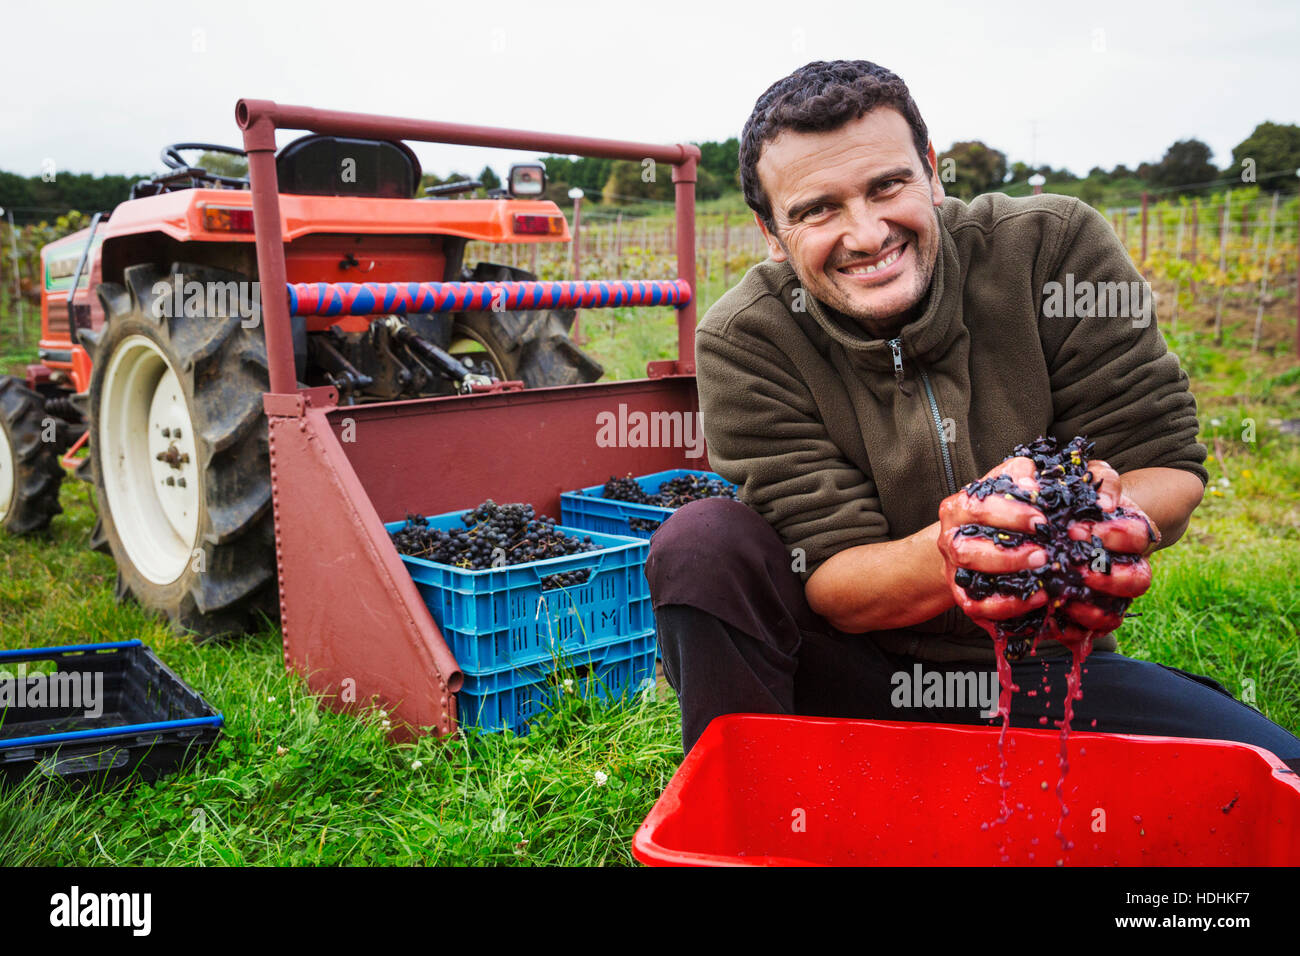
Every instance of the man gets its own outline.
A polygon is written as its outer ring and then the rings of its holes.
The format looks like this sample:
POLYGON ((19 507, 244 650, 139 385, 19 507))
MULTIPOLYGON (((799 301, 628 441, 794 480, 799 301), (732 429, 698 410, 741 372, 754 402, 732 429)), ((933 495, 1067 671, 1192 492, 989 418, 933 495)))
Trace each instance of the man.
MULTIPOLYGON (((1035 506, 1003 497, 974 499, 960 490, 979 477, 1009 473, 1027 490, 1038 487, 1030 458, 1000 464, 1016 445, 1042 436, 1091 438, 1104 510, 1123 506, 1132 517, 1088 526, 1112 552, 1139 555, 1173 544, 1185 530, 1207 480, 1193 397, 1175 356, 1167 352, 1143 295, 1132 296, 1125 316, 1046 317, 1042 303, 1055 283, 1146 289, 1105 219, 1087 205, 1066 197, 945 199, 927 129, 902 79, 873 63, 839 61, 807 65, 765 91, 746 124, 740 148, 741 181, 771 254, 711 308, 698 329, 696 360, 703 427, 713 468, 740 486, 743 503, 712 498, 680 508, 653 536, 647 565, 666 673, 680 700, 687 752, 717 714, 750 712, 974 723, 989 720, 986 701, 932 701, 897 692, 901 683, 929 673, 992 675, 991 623, 1041 606, 1047 595, 973 601, 953 581, 957 567, 1001 574, 1041 566, 1046 555, 1032 543, 1011 549, 954 534, 963 523, 1026 532, 1045 519, 1035 506)), ((1121 623, 1095 599, 1068 604, 1067 641, 1096 632, 1074 726, 1102 731, 1234 739, 1265 747, 1300 769, 1300 740, 1244 705, 1211 679, 1119 655, 1112 631, 1121 623)), ((1063 718, 1070 648, 1048 638, 1016 663, 1012 724, 1037 727, 1063 718)), ((1086 578, 1092 593, 1133 598, 1151 581, 1148 563, 1138 560, 1086 578)))

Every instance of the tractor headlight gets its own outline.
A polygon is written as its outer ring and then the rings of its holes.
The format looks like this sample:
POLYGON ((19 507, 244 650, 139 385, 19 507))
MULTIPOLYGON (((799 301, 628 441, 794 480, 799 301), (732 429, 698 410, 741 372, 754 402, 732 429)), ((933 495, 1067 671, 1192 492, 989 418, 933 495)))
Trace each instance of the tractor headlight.
POLYGON ((532 164, 515 164, 510 167, 508 178, 508 191, 513 198, 534 198, 539 197, 543 194, 545 187, 545 170, 543 165, 539 163, 532 164))

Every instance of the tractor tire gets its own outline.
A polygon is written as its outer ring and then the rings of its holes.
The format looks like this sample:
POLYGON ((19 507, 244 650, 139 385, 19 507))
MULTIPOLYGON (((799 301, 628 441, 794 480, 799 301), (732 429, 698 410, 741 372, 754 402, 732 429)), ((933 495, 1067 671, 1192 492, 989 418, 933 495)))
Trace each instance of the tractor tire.
POLYGON ((26 534, 46 529, 54 515, 61 513, 59 494, 64 472, 59 460, 59 444, 53 431, 57 423, 44 412, 44 399, 15 378, 3 375, 0 379, 0 528, 11 534, 26 534))
MULTIPOLYGON (((573 310, 529 311, 508 312, 465 312, 457 315, 454 337, 468 339, 480 344, 503 378, 522 380, 527 388, 595 382, 605 373, 603 367, 575 345, 569 335, 576 314, 573 310)), ((490 281, 513 282, 535 280, 535 276, 527 271, 480 262, 472 272, 471 281, 480 282, 490 281)))
POLYGON ((91 467, 99 505, 99 520, 91 544, 108 549, 118 565, 118 600, 132 599, 201 639, 244 633, 259 625, 258 612, 274 620, 278 609, 267 426, 261 401, 269 379, 262 329, 244 327, 231 306, 214 315, 186 308, 174 316, 175 284, 242 282, 248 277, 211 267, 176 263, 168 270, 149 264, 127 267, 123 285, 105 282, 97 289, 107 319, 96 344, 89 393, 91 467))

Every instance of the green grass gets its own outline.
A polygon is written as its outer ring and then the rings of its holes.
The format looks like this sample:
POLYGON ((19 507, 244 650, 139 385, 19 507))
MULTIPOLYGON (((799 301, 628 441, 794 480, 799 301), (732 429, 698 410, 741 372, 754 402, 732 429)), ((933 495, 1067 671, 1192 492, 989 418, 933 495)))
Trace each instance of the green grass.
POLYGON ((1142 614, 1117 633, 1122 653, 1214 677, 1239 698, 1251 703, 1277 723, 1295 733, 1300 732, 1300 595, 1296 582, 1300 572, 1300 550, 1294 537, 1275 545, 1259 541, 1207 554, 1201 547, 1180 545, 1159 556, 1151 591, 1133 606, 1142 614))
MULTIPOLYGON (((0 646, 15 647, 140 638, 227 716, 227 725, 216 747, 199 764, 152 785, 119 786, 101 794, 34 779, 0 791, 0 865, 179 864, 630 864, 630 839, 673 773, 681 756, 679 718, 671 691, 614 710, 565 696, 556 714, 523 737, 500 735, 394 744, 386 737, 378 713, 358 719, 319 707, 299 679, 284 671, 276 627, 231 645, 193 645, 135 606, 114 601, 112 561, 83 547, 95 518, 87 486, 69 479, 63 494, 64 511, 46 536, 0 541, 0 646)), ((1300 416, 1300 374, 1280 332, 1258 356, 1248 353, 1249 322, 1235 316, 1224 349, 1210 344, 1201 315, 1172 342, 1191 374, 1212 459, 1211 490, 1183 541, 1155 556, 1155 582, 1119 635, 1122 652, 1212 676, 1292 732, 1300 731, 1300 443, 1276 424, 1300 416), (1248 418, 1255 423, 1254 441, 1242 440, 1248 418)), ((674 355, 676 328, 665 309, 584 313, 592 348, 617 378, 643 376, 646 357, 674 355)), ((719 275, 703 292, 706 298, 721 294, 719 275)), ((1277 312, 1293 316, 1294 303, 1278 302, 1277 312)))
POLYGON ((630 864, 630 837, 672 775, 681 754, 674 704, 649 699, 611 710, 569 695, 531 735, 475 735, 441 743, 430 736, 402 746, 388 742, 378 712, 359 718, 325 711, 281 667, 277 635, 267 632, 230 647, 192 650, 166 644, 158 650, 227 715, 227 727, 216 745, 196 766, 150 785, 120 786, 102 793, 76 792, 59 782, 31 781, 0 793, 0 865, 331 865, 630 864))
POLYGON ((1212 317, 1201 313, 1169 342, 1191 378, 1202 427, 1200 439, 1208 447, 1210 484, 1183 540, 1153 558, 1154 579, 1150 591, 1133 606, 1143 614, 1116 633, 1122 652, 1215 677, 1237 696, 1249 700, 1268 717, 1294 733, 1300 733, 1300 437, 1280 431, 1282 422, 1300 417, 1300 366, 1287 341, 1294 331, 1294 301, 1275 302, 1264 348, 1257 355, 1248 351, 1254 309, 1243 307, 1238 319, 1226 322, 1225 346, 1215 346, 1209 333, 1212 317))
MULTIPOLYGON (((584 350, 601 362, 606 371, 605 380, 622 380, 645 377, 647 361, 677 358, 677 337, 676 312, 670 309, 656 308, 617 308, 583 311, 579 320, 584 350)), ((700 278, 698 315, 701 319, 709 308, 726 291, 719 263, 711 279, 700 278)), ((728 275, 733 286, 743 274, 745 266, 738 262, 728 275)))
POLYGON ((94 519, 83 484, 64 491, 65 512, 47 537, 5 541, 0 547, 0 622, 5 648, 140 638, 226 716, 226 727, 214 749, 192 768, 158 781, 93 793, 35 779, 0 792, 0 865, 197 864, 476 864, 514 862, 580 865, 630 864, 630 837, 666 785, 682 755, 678 714, 672 695, 656 692, 615 708, 565 694, 553 714, 527 735, 485 735, 440 742, 429 736, 410 744, 389 743, 377 712, 358 718, 322 708, 283 666, 278 629, 271 627, 242 641, 197 647, 133 605, 117 605, 112 596, 113 564, 108 558, 81 547, 94 519), (609 778, 598 786, 597 770, 609 778))

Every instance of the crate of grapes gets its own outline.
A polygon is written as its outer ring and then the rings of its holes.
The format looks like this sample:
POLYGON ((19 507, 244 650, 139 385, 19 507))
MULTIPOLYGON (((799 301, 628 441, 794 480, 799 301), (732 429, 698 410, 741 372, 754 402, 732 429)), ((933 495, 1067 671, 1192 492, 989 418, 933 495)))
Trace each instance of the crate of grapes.
POLYGON ((566 525, 606 534, 628 535, 648 539, 664 520, 677 508, 691 500, 704 497, 737 497, 737 487, 715 473, 673 469, 636 477, 610 478, 608 482, 561 494, 561 519, 566 525))
POLYGON ((417 515, 385 525, 419 591, 469 683, 469 679, 551 661, 557 656, 628 640, 653 630, 648 584, 643 571, 649 544, 637 538, 601 534, 557 524, 554 518, 536 517, 531 505, 487 502, 474 509, 452 512, 427 518, 417 515))
POLYGON ((555 707, 561 696, 571 693, 585 698, 593 696, 611 703, 627 702, 655 681, 655 633, 650 630, 629 639, 582 649, 565 656, 562 663, 552 660, 482 675, 467 675, 458 696, 458 718, 463 726, 474 726, 485 732, 508 730, 518 733, 526 732, 529 723, 555 707))

